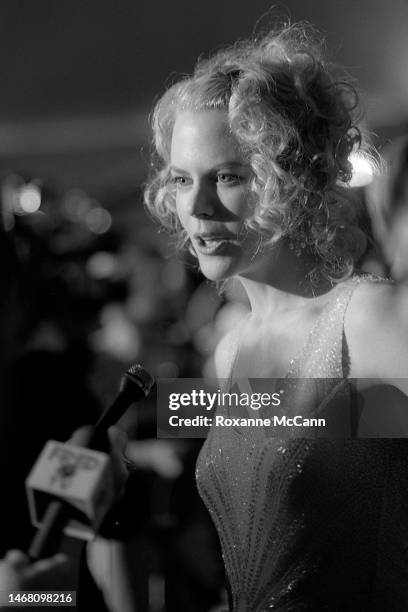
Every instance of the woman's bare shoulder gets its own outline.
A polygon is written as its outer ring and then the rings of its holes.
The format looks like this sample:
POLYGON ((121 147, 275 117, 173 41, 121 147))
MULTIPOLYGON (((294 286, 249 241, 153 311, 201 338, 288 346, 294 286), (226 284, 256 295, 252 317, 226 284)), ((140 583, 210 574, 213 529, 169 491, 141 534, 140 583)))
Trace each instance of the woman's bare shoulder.
POLYGON ((224 379, 228 378, 231 373, 232 362, 234 358, 238 341, 239 333, 239 328, 235 327, 228 331, 219 341, 215 349, 214 356, 215 370, 217 378, 224 379))
POLYGON ((352 377, 383 378, 408 376, 408 287, 399 286, 391 282, 366 279, 368 280, 359 283, 353 293, 345 318, 345 332, 350 355, 352 377))

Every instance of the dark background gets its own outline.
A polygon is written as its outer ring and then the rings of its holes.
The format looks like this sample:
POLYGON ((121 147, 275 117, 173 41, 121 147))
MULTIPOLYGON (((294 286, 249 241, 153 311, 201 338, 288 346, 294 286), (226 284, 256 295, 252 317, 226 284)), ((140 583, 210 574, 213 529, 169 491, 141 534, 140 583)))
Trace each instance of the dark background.
POLYGON ((154 98, 161 92, 170 74, 190 72, 196 58, 238 38, 250 35, 256 23, 267 24, 268 14, 288 16, 293 20, 309 20, 324 32, 333 59, 345 65, 367 93, 367 120, 370 128, 385 138, 408 123, 408 6, 406 0, 289 0, 271 7, 271 2, 262 0, 242 1, 208 0, 204 2, 131 0, 82 2, 42 0, 28 1, 3 0, 0 7, 0 38, 1 42, 0 73, 2 81, 0 100, 0 154, 9 163, 54 179, 62 186, 81 186, 99 195, 137 187, 146 172, 140 149, 148 140, 147 117, 154 98))

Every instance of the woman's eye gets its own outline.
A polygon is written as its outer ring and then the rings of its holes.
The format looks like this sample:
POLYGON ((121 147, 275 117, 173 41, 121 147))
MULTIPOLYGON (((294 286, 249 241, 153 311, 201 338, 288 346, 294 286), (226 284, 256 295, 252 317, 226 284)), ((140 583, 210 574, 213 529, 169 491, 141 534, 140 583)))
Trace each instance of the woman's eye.
POLYGON ((177 186, 180 187, 187 185, 187 178, 183 176, 173 176, 171 179, 172 183, 177 186))
POLYGON ((218 182, 223 183, 235 183, 240 182, 240 176, 233 174, 221 173, 217 175, 217 178, 218 182))

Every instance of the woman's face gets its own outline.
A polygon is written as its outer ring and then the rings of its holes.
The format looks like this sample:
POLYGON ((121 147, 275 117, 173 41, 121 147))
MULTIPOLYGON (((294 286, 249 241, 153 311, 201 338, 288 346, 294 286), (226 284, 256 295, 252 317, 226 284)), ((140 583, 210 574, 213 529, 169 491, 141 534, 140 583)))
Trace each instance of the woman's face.
POLYGON ((235 139, 229 131, 226 112, 215 110, 213 111, 180 111, 177 115, 173 131, 171 150, 171 174, 176 190, 176 204, 178 216, 191 241, 193 248, 197 255, 202 272, 208 278, 215 281, 222 280, 242 272, 253 264, 254 256, 258 242, 258 234, 244 229, 243 222, 250 214, 253 207, 254 197, 249 188, 251 173, 250 167, 240 151, 235 139))

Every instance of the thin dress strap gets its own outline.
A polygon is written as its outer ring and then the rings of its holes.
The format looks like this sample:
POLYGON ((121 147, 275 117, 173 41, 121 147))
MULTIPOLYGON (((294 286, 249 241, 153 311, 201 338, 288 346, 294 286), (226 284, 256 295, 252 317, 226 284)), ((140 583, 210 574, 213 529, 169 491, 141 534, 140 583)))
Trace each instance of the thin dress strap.
POLYGON ((355 289, 366 277, 355 276, 339 284, 317 320, 311 330, 308 339, 299 356, 292 361, 287 377, 292 378, 346 378, 349 371, 349 360, 348 349, 344 331, 344 323, 346 311, 355 289))

